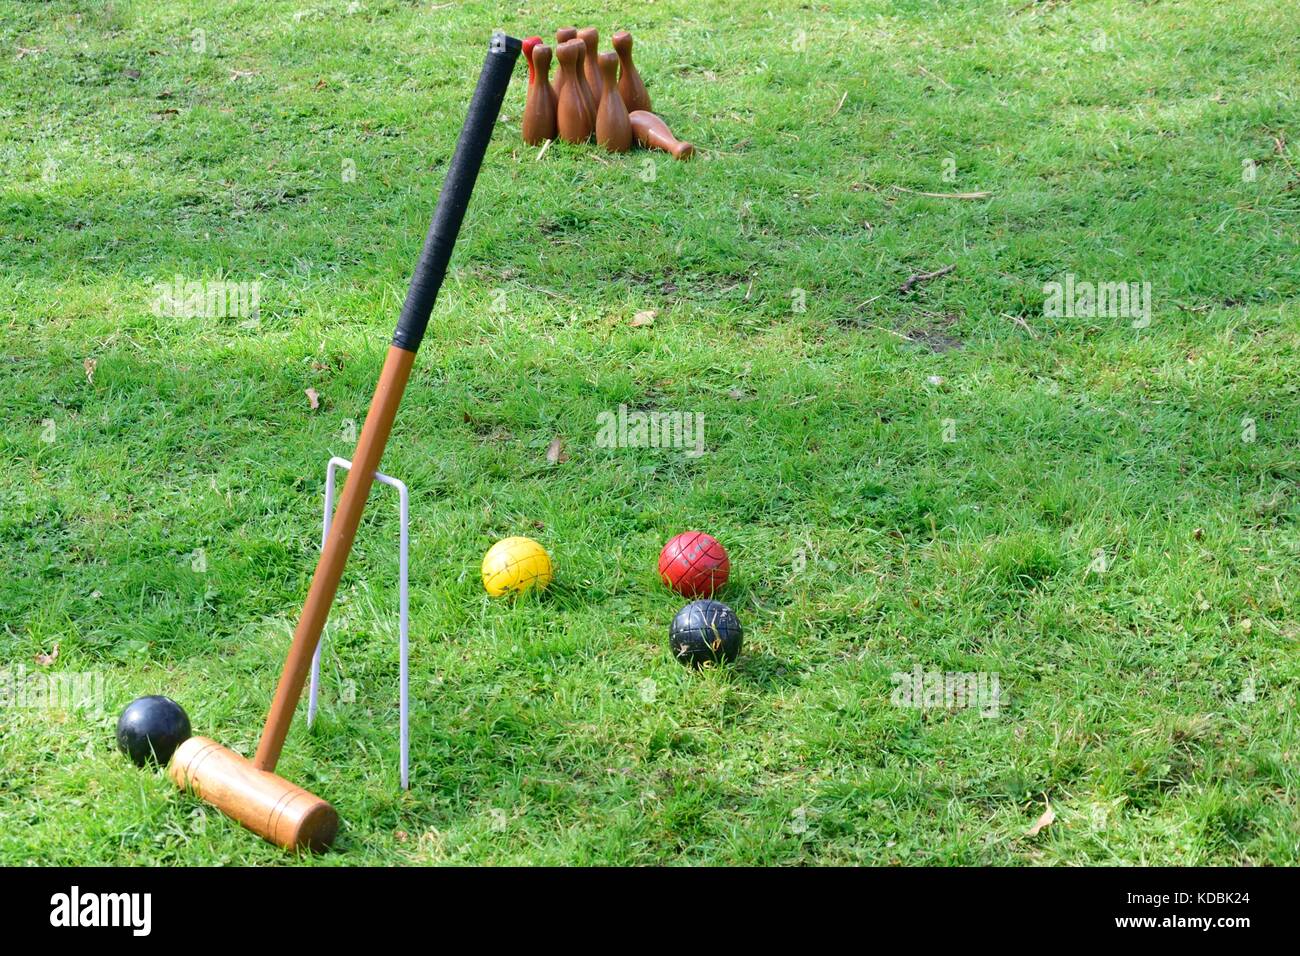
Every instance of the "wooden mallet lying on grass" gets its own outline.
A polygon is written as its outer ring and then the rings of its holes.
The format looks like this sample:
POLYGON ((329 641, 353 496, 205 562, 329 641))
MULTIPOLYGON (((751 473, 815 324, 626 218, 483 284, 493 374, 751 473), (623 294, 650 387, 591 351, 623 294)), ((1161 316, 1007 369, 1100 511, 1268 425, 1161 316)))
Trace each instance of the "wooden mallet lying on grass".
POLYGON ((493 36, 442 190, 352 461, 352 465, 309 590, 255 756, 251 761, 205 737, 192 737, 177 748, 169 766, 172 779, 266 839, 285 848, 325 849, 335 839, 339 816, 328 802, 273 774, 330 609, 408 378, 442 281, 521 46, 520 41, 499 32, 493 36))

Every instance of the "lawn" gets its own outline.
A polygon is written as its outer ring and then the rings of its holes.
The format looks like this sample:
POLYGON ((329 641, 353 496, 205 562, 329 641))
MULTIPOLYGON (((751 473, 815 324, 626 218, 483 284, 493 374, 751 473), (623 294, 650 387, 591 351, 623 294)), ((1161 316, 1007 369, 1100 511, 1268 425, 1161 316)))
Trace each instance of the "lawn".
POLYGON ((0 2, 0 654, 9 692, 0 722, 0 864, 1285 864, 1300 860, 1300 645, 1300 162, 1295 9, 1265 1, 838 0, 783 6, 686 0, 597 5, 380 2, 5 2, 0 2), (412 488, 412 788, 397 786, 396 506, 388 488, 375 490, 327 632, 322 716, 309 732, 299 712, 279 772, 333 802, 344 821, 335 853, 290 858, 115 751, 115 714, 136 695, 165 692, 185 705, 197 731, 251 754, 315 563, 326 460, 351 453, 492 29, 547 36, 567 24, 629 29, 656 112, 699 149, 694 161, 555 143, 541 156, 518 135, 526 84, 520 63, 382 467, 412 488), (730 549, 734 573, 723 594, 747 629, 737 664, 693 673, 669 657, 666 626, 681 603, 654 573, 660 546, 684 528, 708 529, 730 549), (538 598, 488 599, 478 565, 494 540, 533 536, 554 556, 556 583, 538 598), (691 447, 606 447, 600 423, 621 408, 701 416, 704 454, 691 447), (193 316, 155 306, 180 281, 257 283, 257 314, 193 316), (900 677, 918 669, 999 688, 992 705, 900 706, 900 677), (1130 309, 1052 308, 1052 283, 1137 283, 1130 309), (98 680, 103 702, 42 707, 12 690, 30 676, 98 680))

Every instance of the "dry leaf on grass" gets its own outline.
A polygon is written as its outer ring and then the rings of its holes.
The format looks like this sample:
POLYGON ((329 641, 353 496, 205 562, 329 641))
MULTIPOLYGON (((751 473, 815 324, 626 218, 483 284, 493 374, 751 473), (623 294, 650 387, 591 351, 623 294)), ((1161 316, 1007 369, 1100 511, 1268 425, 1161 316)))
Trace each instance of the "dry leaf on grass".
POLYGON ((97 366, 97 359, 91 358, 86 358, 83 362, 83 366, 86 378, 88 383, 93 384, 94 376, 97 366))
POLYGON ((308 388, 304 391, 309 401, 311 410, 318 410, 320 406, 319 393, 313 388, 308 388))
POLYGON ((564 444, 562 436, 557 435, 552 440, 548 446, 546 456, 548 463, 554 465, 568 460, 568 455, 564 448, 564 444))
POLYGON ((899 287, 899 293, 904 294, 912 291, 915 286, 947 275, 955 270, 957 264, 953 263, 936 270, 930 272, 914 273, 899 287))
POLYGON ((1026 836, 1033 837, 1055 821, 1055 814, 1049 802, 1044 794, 1046 809, 1031 828, 1027 831, 1026 836))
POLYGON ((981 191, 946 193, 919 191, 891 184, 890 188, 898 191, 931 198, 969 200, 976 200, 988 198, 993 194, 991 192, 981 191))
POLYGON ((628 324, 633 327, 652 326, 657 315, 657 310, 644 310, 636 313, 628 324))
POLYGON ((36 662, 42 666, 50 666, 58 659, 59 653, 59 645, 55 643, 50 653, 38 653, 35 657, 36 662))

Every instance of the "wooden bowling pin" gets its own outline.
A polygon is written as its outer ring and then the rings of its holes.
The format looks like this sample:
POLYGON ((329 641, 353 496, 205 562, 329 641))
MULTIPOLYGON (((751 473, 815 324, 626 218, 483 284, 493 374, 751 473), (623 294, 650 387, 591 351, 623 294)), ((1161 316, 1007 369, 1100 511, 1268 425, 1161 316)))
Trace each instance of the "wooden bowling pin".
POLYGON ((522 135, 525 143, 536 146, 556 137, 558 131, 556 99, 549 80, 549 75, 552 53, 548 46, 539 42, 529 47, 525 47, 529 57, 530 74, 525 109, 522 122, 522 135))
POLYGON ((598 42, 599 38, 597 29, 588 27, 578 31, 577 38, 584 42, 586 49, 584 60, 584 75, 588 85, 592 92, 594 101, 598 107, 603 95, 603 84, 599 62, 598 42))
POLYGON ((648 112, 652 109, 651 102, 641 78, 632 60, 632 35, 625 30, 614 34, 611 42, 620 60, 621 72, 619 83, 620 94, 628 111, 644 111, 648 112))
POLYGON ((534 80, 534 73, 532 59, 532 50, 541 40, 541 36, 531 36, 522 40, 521 45, 521 50, 529 68, 529 84, 534 80))
POLYGON ((630 124, 637 140, 644 147, 666 151, 679 160, 687 160, 694 154, 693 144, 677 140, 661 118, 651 112, 638 110, 629 112, 630 124))
POLYGON ((598 110, 599 102, 586 78, 586 46, 584 41, 577 39, 576 41, 580 48, 578 52, 578 62, 575 76, 581 93, 588 107, 592 119, 593 131, 595 118, 598 110))
MULTIPOLYGON (((535 73, 535 69, 532 57, 532 52, 535 47, 544 43, 540 36, 534 36, 525 39, 522 43, 522 52, 529 66, 529 83, 532 84, 535 73)), ((553 84, 551 84, 552 94, 556 92, 553 84)), ((553 54, 554 48, 551 48, 553 54)))
POLYGON ((564 27, 556 30, 556 44, 555 48, 557 64, 557 75, 553 87, 557 103, 565 79, 564 73, 558 69, 558 52, 559 46, 568 41, 577 37, 577 29, 572 27, 564 27))
POLYGON ((560 138, 571 143, 584 143, 590 138, 594 129, 594 117, 583 94, 583 83, 581 71, 581 57, 586 48, 582 41, 574 39, 562 43, 556 51, 562 82, 557 108, 557 127, 560 138))
POLYGON ((597 114, 595 130, 597 143, 612 152, 624 152, 630 150, 633 139, 633 135, 628 112, 622 100, 616 79, 619 62, 616 52, 599 53, 598 60, 603 92, 597 114))

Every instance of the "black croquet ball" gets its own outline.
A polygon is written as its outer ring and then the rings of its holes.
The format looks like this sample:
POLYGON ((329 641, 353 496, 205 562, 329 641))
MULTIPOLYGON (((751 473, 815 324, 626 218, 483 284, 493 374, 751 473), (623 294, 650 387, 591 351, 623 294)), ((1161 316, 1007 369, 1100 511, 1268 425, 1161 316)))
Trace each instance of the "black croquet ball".
POLYGON ((743 633, 739 620, 730 607, 716 600, 705 599, 690 602, 676 614, 670 627, 670 648, 675 658, 684 665, 699 667, 710 663, 733 662, 741 649, 743 633))
POLYGON ((177 747, 192 735, 190 721, 184 710, 174 701, 164 696, 150 695, 133 700, 124 710, 117 723, 116 738, 119 749, 137 765, 142 767, 151 762, 166 764, 177 747))

